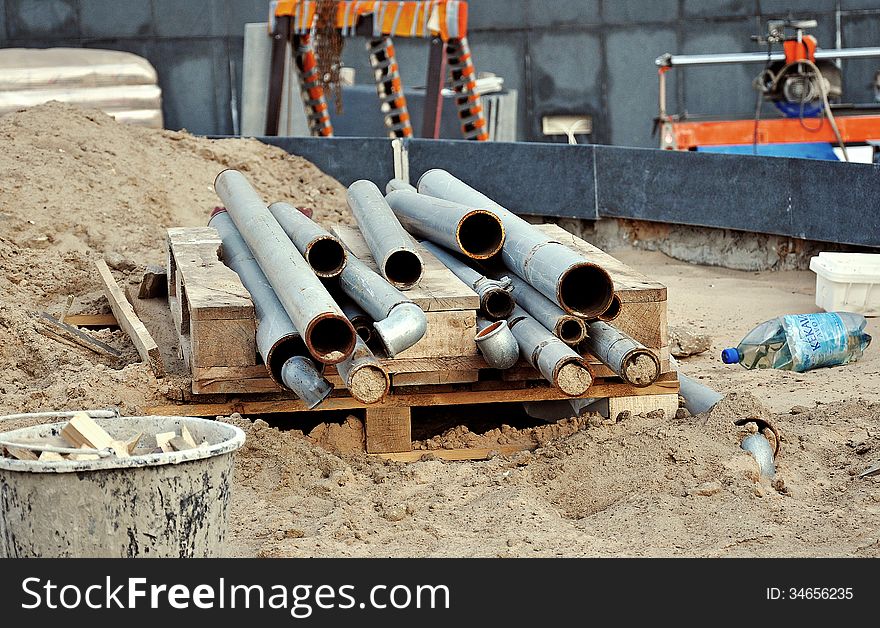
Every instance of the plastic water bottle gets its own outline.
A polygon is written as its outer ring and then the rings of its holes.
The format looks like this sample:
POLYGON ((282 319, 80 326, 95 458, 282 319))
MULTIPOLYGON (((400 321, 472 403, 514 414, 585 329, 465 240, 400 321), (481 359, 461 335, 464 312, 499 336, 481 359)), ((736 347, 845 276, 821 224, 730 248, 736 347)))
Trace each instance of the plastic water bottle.
POLYGON ((845 312, 830 312, 781 316, 763 323, 748 333, 737 347, 723 350, 722 361, 727 364, 740 364, 747 369, 771 368, 801 372, 820 367, 845 364, 859 359, 871 341, 871 336, 863 331, 867 321, 863 315, 845 312))

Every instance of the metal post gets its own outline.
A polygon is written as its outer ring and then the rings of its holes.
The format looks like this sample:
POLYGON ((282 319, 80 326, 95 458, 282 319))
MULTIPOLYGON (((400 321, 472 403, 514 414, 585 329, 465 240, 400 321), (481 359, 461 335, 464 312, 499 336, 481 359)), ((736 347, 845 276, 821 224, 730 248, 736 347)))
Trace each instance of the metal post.
POLYGON ((446 44, 438 37, 431 39, 429 55, 426 84, 426 92, 421 137, 438 139, 440 135, 443 105, 442 89, 445 83, 446 71, 446 56, 445 52, 446 44))
POLYGON ((271 33, 272 44, 268 91, 266 110, 265 135, 277 137, 282 103, 285 65, 288 52, 287 47, 290 40, 291 20, 289 16, 276 17, 275 24, 275 31, 271 33))

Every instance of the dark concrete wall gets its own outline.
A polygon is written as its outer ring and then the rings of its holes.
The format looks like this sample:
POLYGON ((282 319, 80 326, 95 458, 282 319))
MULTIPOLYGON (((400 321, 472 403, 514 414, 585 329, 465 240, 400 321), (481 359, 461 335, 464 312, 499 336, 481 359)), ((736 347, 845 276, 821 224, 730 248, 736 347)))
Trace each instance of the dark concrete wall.
MULTIPOLYGON (((835 46, 835 9, 840 3, 843 46, 880 46, 880 0, 470 0, 470 39, 477 67, 503 75, 509 87, 519 89, 519 130, 521 139, 552 141, 541 134, 541 116, 564 113, 593 115, 595 142, 654 147, 650 126, 658 108, 655 57, 665 52, 694 53, 757 50, 748 36, 764 32, 766 20, 793 12, 796 17, 816 17, 821 23, 815 33, 824 47, 835 46)), ((165 94, 166 125, 173 128, 185 127, 196 133, 223 134, 231 132, 229 58, 241 72, 243 23, 265 20, 268 0, 0 0, 0 43, 4 46, 77 46, 124 49, 145 56, 157 67, 165 94)), ((670 72, 670 108, 693 113, 731 114, 753 112, 755 100, 750 84, 757 67, 733 66, 724 68, 694 68, 670 72)), ((873 73, 880 68, 880 59, 847 61, 844 69, 845 99, 857 102, 871 101, 873 73)), ((424 41, 399 39, 397 43, 405 85, 424 85, 427 49, 424 41)), ((357 69, 359 83, 372 80, 362 42, 350 41, 343 58, 357 69)))

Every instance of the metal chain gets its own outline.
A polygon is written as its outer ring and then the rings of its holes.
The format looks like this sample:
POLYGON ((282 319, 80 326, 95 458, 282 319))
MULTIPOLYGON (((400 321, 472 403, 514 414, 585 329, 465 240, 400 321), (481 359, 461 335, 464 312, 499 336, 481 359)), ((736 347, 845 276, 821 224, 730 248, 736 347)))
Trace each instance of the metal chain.
POLYGON ((339 0, 317 0, 316 13, 315 48, 319 75, 326 91, 334 96, 336 114, 341 114, 343 107, 340 79, 340 70, 342 66, 341 57, 344 45, 344 38, 336 25, 336 19, 339 4, 339 0))

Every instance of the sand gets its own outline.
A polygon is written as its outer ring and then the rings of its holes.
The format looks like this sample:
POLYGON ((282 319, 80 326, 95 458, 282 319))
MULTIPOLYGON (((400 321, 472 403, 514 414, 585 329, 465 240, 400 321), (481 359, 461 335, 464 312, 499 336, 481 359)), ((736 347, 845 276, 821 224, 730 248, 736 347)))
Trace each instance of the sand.
MULTIPOLYGON (((622 413, 620 422, 591 414, 518 429, 503 419, 488 429, 467 428, 469 408, 451 410, 450 424, 433 432, 423 423, 415 445, 427 459, 407 465, 364 456, 364 426, 355 416, 313 426, 306 435, 297 429, 278 430, 257 417, 225 419, 244 427, 249 438, 237 456, 228 541, 230 555, 244 556, 880 556, 880 477, 858 478, 859 473, 880 457, 880 355, 875 344, 858 363, 800 374, 772 371, 753 372, 719 363, 720 348, 734 344, 754 325, 779 314, 813 311, 813 274, 801 271, 751 273, 688 265, 658 254, 624 249, 611 253, 669 286, 669 323, 712 337, 710 351, 680 361, 683 371, 729 395, 707 416, 622 413), (761 479, 754 459, 738 447, 741 438, 770 424, 780 435, 776 480, 761 479), (446 463, 431 456, 440 447, 502 447, 508 444, 534 449, 478 462, 446 463)), ((45 310, 58 315, 73 294, 72 314, 106 312, 93 262, 105 255, 120 282, 138 281, 144 264, 163 262, 162 230, 171 225, 204 225, 209 211, 219 203, 210 184, 223 167, 241 168, 268 199, 311 205, 318 221, 348 221, 342 187, 306 162, 251 140, 208 141, 180 132, 159 132, 123 127, 102 114, 51 104, 0 118, 5 149, 0 158, 0 412, 116 406, 130 416, 180 383, 153 378, 121 331, 88 332, 124 353, 117 363, 39 336, 28 313, 45 310)), ((270 420, 288 428, 290 419, 274 414, 270 420)), ((880 334, 878 319, 871 319, 868 333, 880 334)))
POLYGON ((646 386, 657 379, 658 373, 658 367, 657 363, 650 355, 638 354, 624 366, 626 381, 639 386, 646 386))

